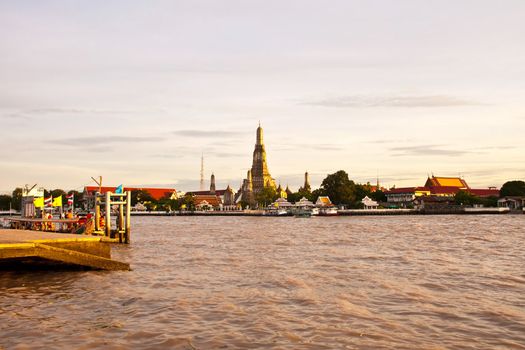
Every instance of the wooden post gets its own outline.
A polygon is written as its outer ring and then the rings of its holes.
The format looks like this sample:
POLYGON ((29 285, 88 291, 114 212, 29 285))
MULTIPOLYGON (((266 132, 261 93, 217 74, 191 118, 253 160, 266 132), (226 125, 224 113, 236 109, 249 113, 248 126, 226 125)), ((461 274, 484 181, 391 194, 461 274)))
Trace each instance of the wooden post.
MULTIPOLYGON (((123 229, 124 231, 124 204, 120 203, 122 204, 119 204, 119 215, 117 229, 118 231, 119 243, 123 243, 123 238, 124 234, 123 229)), ((120 200, 122 203, 122 196, 120 200)))
POLYGON ((126 200, 126 215, 125 226, 126 224, 125 233, 125 243, 128 244, 130 243, 130 237, 131 225, 130 221, 131 211, 131 191, 127 191, 126 200))
POLYGON ((110 238, 111 238, 111 192, 107 191, 109 192, 106 192, 105 205, 106 214, 105 223, 105 230, 106 234, 105 235, 110 238))
POLYGON ((100 195, 101 194, 97 193, 95 195, 95 230, 96 232, 100 231, 100 195))

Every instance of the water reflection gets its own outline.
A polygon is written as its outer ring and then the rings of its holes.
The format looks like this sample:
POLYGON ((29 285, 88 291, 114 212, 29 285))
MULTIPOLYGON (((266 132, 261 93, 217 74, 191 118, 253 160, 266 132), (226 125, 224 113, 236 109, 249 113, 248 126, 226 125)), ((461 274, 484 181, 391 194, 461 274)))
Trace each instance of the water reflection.
POLYGON ((129 246, 114 246, 114 258, 132 263, 132 272, 43 271, 18 273, 0 271, 0 347, 52 348, 57 346, 83 349, 104 348, 178 348, 182 349, 237 348, 321 349, 345 348, 465 348, 525 347, 525 253, 519 243, 524 241, 525 216, 496 216, 353 217, 300 219, 288 218, 169 217, 133 219, 133 243, 129 246))

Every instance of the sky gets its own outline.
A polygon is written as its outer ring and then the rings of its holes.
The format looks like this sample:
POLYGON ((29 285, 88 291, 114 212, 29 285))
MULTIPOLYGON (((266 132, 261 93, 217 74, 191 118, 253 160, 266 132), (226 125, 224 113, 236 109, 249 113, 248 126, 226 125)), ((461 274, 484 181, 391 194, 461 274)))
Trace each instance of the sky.
POLYGON ((198 190, 201 158, 203 154, 206 185, 213 171, 219 189, 229 184, 237 189, 251 164, 256 131, 259 121, 264 129, 269 170, 278 183, 295 190, 302 184, 304 171, 309 171, 313 188, 318 187, 325 175, 344 169, 355 182, 379 181, 386 186, 423 186, 427 176, 463 176, 472 187, 501 186, 506 180, 525 179, 523 134, 525 130, 525 0, 485 0, 253 1, 214 0, 168 1, 10 1, 0 0, 0 193, 35 183, 46 188, 81 189, 101 174, 105 185, 144 185, 173 186, 182 191, 198 190))

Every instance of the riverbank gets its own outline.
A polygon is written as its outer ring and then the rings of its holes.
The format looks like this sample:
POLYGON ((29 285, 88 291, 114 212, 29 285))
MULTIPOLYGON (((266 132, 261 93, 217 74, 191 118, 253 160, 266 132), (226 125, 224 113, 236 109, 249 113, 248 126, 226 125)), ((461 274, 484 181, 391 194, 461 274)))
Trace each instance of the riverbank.
MULTIPOLYGON (((372 216, 401 215, 455 215, 459 214, 468 215, 491 214, 498 215, 511 213, 518 214, 522 214, 522 211, 513 212, 506 208, 441 208, 439 209, 346 209, 338 210, 336 215, 328 215, 331 216, 372 216)), ((275 215, 266 211, 258 210, 246 210, 244 211, 190 211, 163 213, 156 213, 143 216, 169 216, 173 215, 178 216, 266 216, 271 217, 294 216, 292 215, 275 215)))

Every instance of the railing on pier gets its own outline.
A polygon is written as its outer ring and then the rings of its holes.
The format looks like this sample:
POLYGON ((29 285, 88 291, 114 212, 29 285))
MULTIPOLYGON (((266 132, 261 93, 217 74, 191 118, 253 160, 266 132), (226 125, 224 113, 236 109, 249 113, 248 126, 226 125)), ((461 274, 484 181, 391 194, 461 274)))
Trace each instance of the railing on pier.
POLYGON ((117 193, 107 192, 104 194, 97 193, 95 197, 95 234, 103 235, 111 239, 115 239, 118 238, 119 243, 123 243, 130 244, 131 222, 130 223, 131 204, 131 191, 127 191, 123 193, 117 193), (116 229, 112 230, 112 206, 117 205, 116 229), (101 218, 104 217, 105 224, 101 226, 101 218), (103 215, 101 212, 101 208, 103 208, 103 215))

